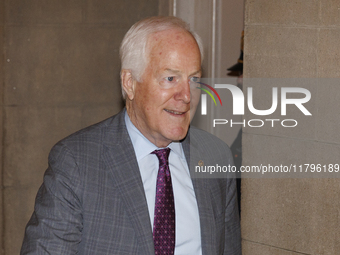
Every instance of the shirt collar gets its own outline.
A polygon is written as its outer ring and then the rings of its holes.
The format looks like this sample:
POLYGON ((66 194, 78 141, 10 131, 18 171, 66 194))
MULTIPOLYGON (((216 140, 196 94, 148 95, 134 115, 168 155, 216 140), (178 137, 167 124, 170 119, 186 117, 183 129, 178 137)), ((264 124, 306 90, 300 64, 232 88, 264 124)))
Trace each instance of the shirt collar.
MULTIPOLYGON (((127 113, 127 111, 125 111, 125 124, 134 148, 137 160, 138 161, 148 155, 155 150, 160 149, 155 145, 148 140, 134 125, 131 121, 127 113)), ((172 142, 166 147, 168 147, 176 154, 180 157, 185 159, 184 150, 183 152, 182 144, 179 142, 172 142)))

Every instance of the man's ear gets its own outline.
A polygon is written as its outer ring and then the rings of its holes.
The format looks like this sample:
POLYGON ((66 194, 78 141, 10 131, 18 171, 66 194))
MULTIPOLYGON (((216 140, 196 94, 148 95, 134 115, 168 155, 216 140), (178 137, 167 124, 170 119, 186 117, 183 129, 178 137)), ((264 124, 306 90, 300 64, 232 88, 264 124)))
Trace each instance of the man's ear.
POLYGON ((123 69, 121 72, 121 79, 122 87, 126 94, 128 99, 131 100, 133 100, 135 93, 135 88, 136 82, 132 75, 131 70, 123 69))

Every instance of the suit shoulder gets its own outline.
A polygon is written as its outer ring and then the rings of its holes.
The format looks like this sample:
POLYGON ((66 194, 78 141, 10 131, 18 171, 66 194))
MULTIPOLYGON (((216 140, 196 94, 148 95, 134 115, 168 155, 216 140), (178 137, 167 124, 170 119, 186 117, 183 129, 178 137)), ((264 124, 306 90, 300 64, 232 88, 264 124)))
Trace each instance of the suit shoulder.
POLYGON ((100 122, 89 126, 79 130, 72 134, 64 138, 57 143, 67 143, 67 144, 78 141, 90 140, 94 139, 97 140, 100 136, 107 128, 112 122, 115 116, 113 116, 100 122))
POLYGON ((224 148, 227 150, 229 150, 229 146, 223 141, 219 138, 212 134, 208 132, 193 126, 191 126, 190 129, 190 142, 199 145, 204 146, 208 146, 208 148, 214 148, 212 147, 220 148, 224 148))
POLYGON ((110 141, 114 143, 114 138, 118 136, 115 134, 123 134, 125 125, 124 118, 124 111, 120 113, 102 121, 82 129, 68 136, 56 143, 52 148, 52 152, 57 149, 62 147, 63 148, 67 147, 70 151, 77 152, 82 152, 85 150, 92 151, 97 148, 101 147, 108 138, 109 137, 110 141))
MULTIPOLYGON (((228 145, 223 141, 217 137, 203 130, 199 129, 195 127, 190 127, 188 139, 186 142, 186 147, 189 143, 190 160, 190 164, 195 168, 191 171, 194 173, 196 172, 195 167, 199 164, 200 161, 204 162, 204 166, 214 166, 218 165, 221 166, 225 166, 234 165, 231 151, 228 145)), ((221 179, 225 178, 229 178, 222 174, 221 179)))

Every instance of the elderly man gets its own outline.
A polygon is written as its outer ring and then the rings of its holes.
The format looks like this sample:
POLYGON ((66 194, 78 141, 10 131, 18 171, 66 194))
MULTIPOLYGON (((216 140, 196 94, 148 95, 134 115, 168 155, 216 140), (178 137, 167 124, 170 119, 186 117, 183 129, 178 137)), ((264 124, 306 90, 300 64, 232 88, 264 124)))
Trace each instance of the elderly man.
POLYGON ((44 182, 38 193, 34 212, 27 226, 21 254, 88 254, 92 255, 113 254, 177 254, 207 255, 220 254, 240 255, 240 230, 238 216, 235 183, 235 179, 213 179, 191 178, 189 169, 190 155, 199 154, 198 158, 203 161, 218 162, 225 165, 232 164, 232 158, 229 148, 218 139, 202 131, 188 127, 195 111, 199 97, 196 81, 201 75, 202 44, 198 36, 189 30, 187 24, 178 18, 170 17, 153 17, 136 23, 126 34, 121 45, 121 81, 126 107, 122 112, 100 123, 82 130, 59 142, 52 150, 49 157, 49 166, 44 177, 44 182))

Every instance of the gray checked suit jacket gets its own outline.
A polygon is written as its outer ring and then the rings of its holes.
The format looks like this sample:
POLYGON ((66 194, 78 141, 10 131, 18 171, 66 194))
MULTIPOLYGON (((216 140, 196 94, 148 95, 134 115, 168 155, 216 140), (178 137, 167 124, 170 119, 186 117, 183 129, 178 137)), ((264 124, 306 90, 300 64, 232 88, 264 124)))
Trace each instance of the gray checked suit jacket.
MULTIPOLYGON (((149 255, 154 254, 152 231, 147 204, 138 166, 133 147, 126 128, 124 118, 124 111, 102 122, 77 132, 61 141, 54 146, 49 156, 49 166, 44 177, 44 181, 37 194, 34 212, 26 228, 21 254, 53 254, 64 255, 68 254, 95 255, 114 254, 125 255, 149 255)), ((202 250, 204 255, 228 254, 233 255, 241 254, 240 229, 236 200, 235 179, 208 179, 197 178, 192 179, 199 209, 201 230, 202 250)), ((229 149, 223 142, 199 129, 190 128, 187 138, 183 142, 183 146, 188 163, 190 155, 195 155, 193 160, 203 160, 205 164, 211 162, 223 165, 232 164, 232 157, 229 149)))

